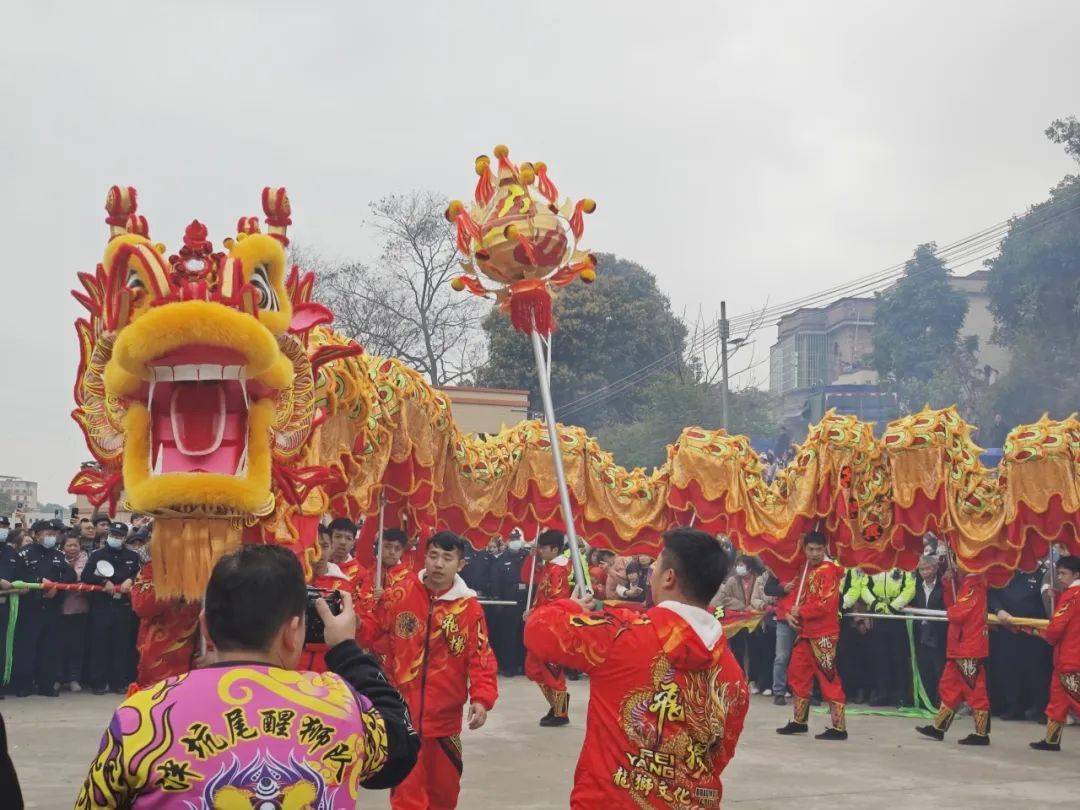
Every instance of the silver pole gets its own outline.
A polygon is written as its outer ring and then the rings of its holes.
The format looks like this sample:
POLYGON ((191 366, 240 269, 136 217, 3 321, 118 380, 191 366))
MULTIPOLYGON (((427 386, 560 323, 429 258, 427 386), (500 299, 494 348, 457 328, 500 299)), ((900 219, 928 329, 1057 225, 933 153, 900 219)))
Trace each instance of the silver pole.
POLYGON ((380 590, 383 585, 383 568, 381 556, 383 549, 384 518, 385 504, 385 498, 383 493, 380 493, 379 499, 380 503, 379 510, 378 539, 377 537, 376 562, 375 587, 380 590))
POLYGON ((525 611, 528 612, 531 608, 535 578, 538 550, 536 543, 541 532, 540 524, 538 523, 533 549, 530 574, 525 611))
POLYGON ((565 526, 565 533, 570 545, 571 560, 576 580, 575 592, 582 596, 587 592, 584 567, 577 539, 558 435, 541 337, 535 328, 535 322, 530 334, 538 375, 539 385, 543 404, 560 499, 561 511, 565 526))

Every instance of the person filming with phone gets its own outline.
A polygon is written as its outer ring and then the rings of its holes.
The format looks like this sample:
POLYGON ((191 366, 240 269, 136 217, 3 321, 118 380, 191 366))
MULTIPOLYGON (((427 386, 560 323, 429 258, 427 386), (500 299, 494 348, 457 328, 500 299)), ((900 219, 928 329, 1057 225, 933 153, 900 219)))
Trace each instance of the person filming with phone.
POLYGON ((202 631, 215 650, 214 663, 132 693, 113 714, 75 805, 76 809, 106 807, 132 808, 174 806, 356 808, 360 788, 379 789, 397 786, 414 766, 420 743, 400 694, 388 683, 375 660, 356 645, 357 620, 349 593, 342 592, 336 615, 323 598, 310 603, 303 572, 297 556, 279 545, 249 545, 220 559, 211 573, 200 618, 202 631), (327 647, 325 673, 297 670, 313 612, 327 647))

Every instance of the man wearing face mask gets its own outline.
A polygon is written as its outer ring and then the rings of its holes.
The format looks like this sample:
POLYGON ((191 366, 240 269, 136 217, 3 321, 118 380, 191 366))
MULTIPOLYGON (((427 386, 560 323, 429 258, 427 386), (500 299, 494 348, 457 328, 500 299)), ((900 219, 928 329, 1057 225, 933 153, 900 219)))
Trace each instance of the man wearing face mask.
POLYGON ((111 523, 104 547, 91 553, 81 576, 81 582, 104 586, 104 592, 92 594, 90 625, 90 647, 88 659, 88 681, 95 695, 105 694, 109 687, 116 694, 126 693, 134 668, 134 646, 132 642, 135 620, 131 602, 131 590, 142 563, 138 553, 124 546, 129 530, 125 523, 111 523))
MULTIPOLYGON (((20 597, 19 614, 15 638, 13 688, 18 697, 30 696, 36 686, 39 695, 55 697, 59 695, 56 685, 59 673, 61 647, 60 643, 61 599, 56 598, 58 592, 54 589, 31 592, 20 597)), ((70 583, 76 580, 75 572, 66 560, 59 546, 59 538, 65 530, 61 520, 36 522, 30 529, 35 542, 22 548, 18 553, 19 563, 17 578, 22 581, 38 583, 47 580, 63 583, 70 583)))
MULTIPOLYGON (((524 663, 523 629, 522 610, 518 604, 508 605, 488 605, 484 607, 490 632, 492 647, 499 665, 500 673, 505 677, 511 677, 520 673, 524 663)), ((520 533, 511 532, 509 542, 503 542, 500 537, 493 538, 489 564, 488 593, 493 600, 517 602, 522 568, 526 555, 520 533)))

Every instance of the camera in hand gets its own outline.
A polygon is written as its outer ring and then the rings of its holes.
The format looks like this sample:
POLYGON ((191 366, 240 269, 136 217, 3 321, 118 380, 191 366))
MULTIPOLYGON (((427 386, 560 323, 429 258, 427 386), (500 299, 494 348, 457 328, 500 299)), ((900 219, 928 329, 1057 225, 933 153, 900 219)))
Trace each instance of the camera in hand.
POLYGON ((343 609, 343 604, 340 592, 335 590, 325 591, 308 586, 307 591, 306 622, 305 644, 325 644, 325 626, 316 608, 316 601, 321 598, 325 599, 330 610, 333 615, 339 615, 343 609))

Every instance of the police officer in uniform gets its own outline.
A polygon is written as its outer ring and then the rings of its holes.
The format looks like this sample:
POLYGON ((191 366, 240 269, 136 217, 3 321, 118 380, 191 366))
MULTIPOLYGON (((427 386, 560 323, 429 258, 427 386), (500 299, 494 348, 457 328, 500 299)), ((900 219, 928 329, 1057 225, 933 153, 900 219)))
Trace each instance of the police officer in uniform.
MULTIPOLYGON (((874 689, 868 704, 875 707, 911 705, 911 669, 910 646, 907 634, 906 622, 893 619, 882 619, 874 623, 869 635, 869 649, 873 657, 874 675, 874 689)), ((915 577, 910 573, 896 567, 886 572, 877 573, 868 578, 862 598, 870 612, 886 615, 898 615, 914 599, 916 588, 915 577)))
MULTIPOLYGON (((492 599, 502 601, 514 601, 513 605, 485 605, 491 645, 496 657, 501 675, 511 677, 522 672, 524 664, 523 628, 522 609, 518 593, 523 593, 521 589, 521 568, 527 556, 522 544, 515 542, 516 548, 511 548, 499 538, 495 538, 497 544, 490 554, 488 573, 488 593, 492 599)), ((521 538, 512 534, 512 542, 521 538)))
POLYGON ((93 552, 86 563, 81 579, 86 583, 104 586, 105 592, 91 594, 90 641, 88 656, 88 680, 94 694, 101 695, 109 689, 118 694, 125 693, 132 677, 135 651, 132 642, 133 630, 136 619, 131 605, 130 592, 142 563, 138 553, 123 545, 129 531, 126 523, 111 523, 104 547, 93 552))
POLYGON ((1043 639, 1010 629, 1009 624, 1012 618, 1047 618, 1042 590, 1045 567, 1032 572, 1017 571, 1005 587, 988 591, 988 610, 998 618, 1002 625, 991 632, 989 684, 993 712, 1008 720, 1039 720, 1049 697, 1048 687, 1052 667, 1051 648, 1043 639))
MULTIPOLYGON (((54 697, 59 695, 56 685, 59 676, 60 658, 60 621, 62 600, 56 590, 46 591, 35 590, 20 596, 19 612, 15 636, 13 685, 17 697, 28 697, 36 687, 38 695, 54 697)), ((67 562, 60 548, 59 539, 66 530, 61 520, 40 521, 30 528, 35 542, 22 548, 18 553, 19 564, 16 577, 22 581, 38 583, 46 579, 61 583, 72 583, 76 581, 75 571, 67 562)))

